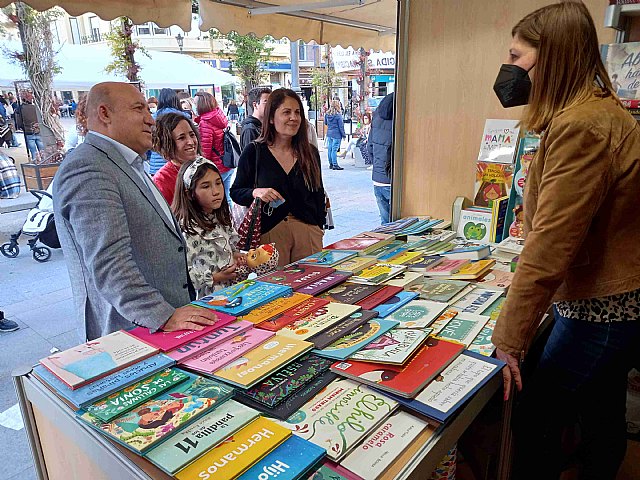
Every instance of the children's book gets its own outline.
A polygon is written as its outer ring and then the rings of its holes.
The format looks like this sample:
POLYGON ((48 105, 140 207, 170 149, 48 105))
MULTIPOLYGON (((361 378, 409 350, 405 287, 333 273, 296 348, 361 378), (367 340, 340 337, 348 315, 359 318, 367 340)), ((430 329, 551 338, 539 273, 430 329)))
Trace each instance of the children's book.
POLYGON ((429 277, 442 276, 447 277, 452 275, 458 272, 462 268, 469 263, 469 260, 457 259, 451 259, 445 258, 444 260, 435 266, 425 271, 425 276, 429 277))
POLYGON ((491 241, 492 214, 490 208, 485 211, 481 211, 469 208, 461 211, 460 223, 459 223, 457 232, 459 236, 471 241, 487 243, 491 241))
POLYGON ((258 277, 257 280, 265 282, 288 286, 296 290, 305 286, 334 272, 336 270, 329 267, 323 266, 300 264, 294 263, 273 272, 258 277))
POLYGON ((403 291, 403 288, 389 285, 384 285, 381 289, 377 291, 373 294, 358 302, 356 304, 361 306, 364 310, 371 310, 381 304, 387 301, 399 293, 403 291))
POLYGON ((142 454, 195 420, 213 409, 230 398, 233 393, 233 389, 216 381, 196 375, 189 374, 190 378, 163 394, 138 406, 129 412, 108 423, 104 423, 89 413, 81 410, 78 414, 81 420, 138 454, 142 454))
POLYGON ((408 270, 412 272, 416 272, 424 275, 429 270, 435 267, 444 261, 444 257, 437 255, 427 255, 417 252, 422 254, 417 257, 406 265, 408 270))
POLYGON ((262 322, 257 325, 258 328, 272 331, 276 331, 291 323, 292 323, 329 304, 329 300, 312 297, 307 300, 281 314, 274 317, 269 320, 262 322))
POLYGON ((335 381, 320 392, 297 412, 281 424, 290 429, 298 436, 326 449, 328 457, 338 462, 346 455, 366 436, 367 432, 373 430, 391 414, 397 406, 397 402, 388 400, 385 396, 365 386, 345 379, 335 381))
POLYGON ((233 316, 220 312, 216 313, 218 320, 212 325, 206 326, 201 330, 181 330, 169 332, 159 331, 155 333, 151 333, 150 329, 145 327, 136 327, 128 331, 128 333, 148 344, 153 346, 164 352, 168 352, 221 328, 236 320, 233 316))
POLYGON ((336 272, 314 282, 297 290, 298 292, 314 296, 318 295, 323 292, 328 290, 335 286, 340 284, 348 280, 351 274, 343 272, 336 272))
POLYGON ((410 290, 419 294, 420 298, 422 299, 445 303, 449 302, 452 298, 470 284, 464 281, 448 280, 442 280, 426 278, 422 284, 410 287, 410 290))
POLYGON ((476 288, 453 304, 453 306, 462 313, 479 314, 485 310, 498 299, 502 296, 501 292, 479 288, 476 288))
POLYGON ((373 308, 374 311, 378 312, 378 315, 381 319, 386 317, 411 301, 417 298, 418 294, 414 292, 407 291, 403 291, 398 293, 392 297, 388 300, 373 308))
POLYGON ((292 432, 272 421, 262 417, 259 417, 238 431, 185 468, 177 472, 174 476, 179 480, 192 480, 196 479, 213 480, 222 480, 235 479, 243 473, 290 437, 292 432))
POLYGON ((215 372, 214 377, 225 382, 247 389, 253 386, 279 368, 306 353, 314 346, 310 343, 300 340, 281 337, 276 335, 221 369, 215 372))
POLYGON ((420 252, 426 255, 440 255, 447 251, 451 249, 455 246, 452 239, 452 241, 442 242, 436 242, 431 244, 427 247, 421 248, 420 252))
POLYGON ((189 378, 188 374, 178 369, 166 369, 152 375, 138 382, 108 396, 86 407, 86 411, 93 415, 103 422, 109 422, 114 418, 130 410, 165 391, 173 387, 179 383, 189 378))
POLYGON ((467 346, 469 346, 489 320, 488 316, 463 313, 459 313, 453 318, 447 324, 438 334, 438 338, 456 341, 467 346))
POLYGON ((412 444, 422 431, 428 428, 428 424, 408 413, 399 411, 395 413, 387 419, 374 431, 353 451, 341 462, 342 466, 368 480, 378 480, 386 471, 388 466, 407 448, 412 444))
POLYGON ((348 334, 377 316, 377 311, 361 310, 354 313, 348 317, 329 328, 311 338, 311 340, 316 349, 322 349, 330 345, 339 339, 348 334))
POLYGON ((328 358, 343 360, 354 354, 366 345, 380 337, 399 324, 398 322, 381 319, 373 319, 346 335, 335 342, 321 350, 313 350, 313 353, 328 358))
POLYGON ((244 320, 256 324, 269 320, 302 303, 312 297, 309 295, 294 292, 291 296, 281 297, 253 310, 247 314, 239 318, 239 320, 244 320))
POLYGON ((361 307, 356 305, 350 305, 331 302, 325 306, 285 326, 278 331, 278 335, 304 340, 309 338, 311 342, 314 336, 319 334, 325 330, 361 309, 361 307))
MULTIPOLYGON (((322 250, 320 252, 313 254, 298 261, 299 264, 315 265, 335 268, 338 265, 342 265, 344 262, 349 261, 358 255, 358 251, 334 250, 322 250)), ((338 269, 342 270, 342 266, 338 269)))
POLYGON ((306 480, 322 480, 326 479, 335 480, 365 480, 359 476, 343 467, 339 464, 327 459, 325 459, 319 468, 306 480))
POLYGON ((162 354, 158 354, 148 358, 79 388, 72 390, 64 383, 47 369, 41 365, 36 365, 33 369, 34 375, 65 400, 77 409, 86 407, 96 401, 133 384, 143 379, 175 364, 174 360, 162 354))
POLYGON ((423 219, 395 233, 399 237, 410 235, 418 235, 429 231, 435 227, 441 225, 445 221, 441 219, 423 219))
MULTIPOLYGON (((637 59, 640 52, 640 42, 627 42, 625 43, 606 44, 601 46, 601 53, 608 73, 611 79, 614 92, 622 99, 629 100, 640 99, 640 86, 637 80, 638 76, 638 68, 637 59)), ((627 1, 623 2, 618 1, 617 4, 637 3, 627 1)), ((627 102, 629 105, 633 102, 627 102)))
POLYGON ((228 364, 245 355, 251 350, 256 348, 264 342, 276 334, 273 332, 253 328, 243 332, 224 342, 195 356, 179 362, 189 369, 204 373, 211 374, 228 364))
POLYGON ((331 360, 319 357, 315 355, 308 355, 304 357, 293 361, 280 368, 252 387, 246 390, 237 393, 238 396, 245 396, 270 408, 282 402, 292 395, 303 386, 309 383, 317 376, 328 370, 332 362, 331 360))
POLYGON ((501 361, 490 357, 486 357, 467 351, 457 357, 450 365, 441 372, 436 381, 432 382, 413 399, 407 399, 393 394, 391 397, 410 410, 415 411, 442 423, 446 423, 457 410, 479 389, 494 376, 499 374, 505 364, 501 361))
POLYGON ((417 222, 420 219, 417 217, 406 217, 401 219, 381 225, 372 230, 373 232, 386 233, 395 233, 417 222))
POLYGON ((394 265, 380 263, 358 272, 352 276, 350 281, 358 283, 363 283, 371 285, 379 285, 386 281, 391 279, 406 270, 406 267, 401 265, 394 265))
POLYGON ((407 242, 413 242, 421 240, 426 240, 430 242, 447 242, 457 236, 456 232, 452 230, 442 228, 438 228, 425 233, 418 235, 407 235, 407 242))
POLYGON ((392 279, 385 282, 384 285, 393 286, 399 287, 405 289, 409 289, 413 286, 422 284, 425 278, 423 274, 411 271, 405 271, 392 279))
POLYGON ((427 331, 416 329, 406 329, 394 328, 349 357, 351 360, 386 364, 401 365, 405 364, 418 349, 426 342, 428 335, 427 331))
POLYGON ((254 420, 259 417, 259 412, 233 400, 228 400, 222 408, 217 408, 201 417, 192 424, 176 433, 171 440, 162 443, 146 453, 145 457, 169 475, 173 475, 186 466, 254 420))
POLYGON ((519 128, 517 120, 487 119, 485 125, 480 149, 477 160, 479 162, 485 162, 509 164, 513 164, 517 144, 518 142, 519 128))
POLYGON ((191 303, 235 316, 240 316, 245 315, 252 310, 278 298, 290 295, 292 291, 291 287, 254 280, 245 280, 234 285, 214 292, 213 293, 191 303))
POLYGON ((476 176, 474 194, 474 205, 479 206, 486 207, 490 206, 491 201, 503 197, 508 197, 510 192, 513 180, 514 165, 510 164, 485 162, 476 162, 476 176))
POLYGON ((375 257, 376 259, 398 249, 403 247, 406 242, 399 240, 395 240, 391 242, 375 248, 368 253, 367 256, 375 257))
POLYGON ((489 245, 483 244, 478 244, 471 242, 464 244, 457 244, 457 246, 446 251, 441 254, 447 259, 453 260, 454 259, 481 260, 489 256, 491 252, 489 245))
POLYGON ((382 289, 383 286, 359 284, 350 282, 346 282, 327 291, 319 296, 320 298, 324 298, 332 302, 347 304, 353 305, 382 289))
POLYGON ((394 393, 403 397, 414 398, 423 387, 432 380, 463 351, 465 345, 431 337, 427 341, 408 363, 402 366, 372 363, 349 360, 334 363, 331 368, 333 372, 359 382, 367 384, 388 392, 394 393))
POLYGON ((326 454, 325 449, 314 444, 295 435, 291 435, 287 440, 266 456, 256 463, 246 472, 240 476, 238 480, 265 480, 277 477, 280 480, 291 480, 306 479, 322 461, 326 454))
POLYGON ((253 324, 247 321, 236 321, 226 326, 213 331, 183 345, 174 350, 170 351, 167 355, 178 362, 183 362, 190 358, 201 354, 205 351, 213 348, 220 344, 229 340, 230 338, 235 337, 252 328, 253 324))
POLYGON ((124 331, 120 330, 110 334, 71 348, 62 352, 58 352, 40 360, 40 364, 46 368, 55 375, 71 389, 76 389, 147 358, 158 353, 158 349, 149 345, 124 331))
POLYGON ((448 323, 452 319, 458 314, 458 311, 454 309, 448 308, 430 325, 431 333, 433 336, 437 336, 448 323))
POLYGON ((395 238, 395 234, 390 234, 371 232, 363 232, 350 238, 340 240, 324 248, 328 250, 349 250, 358 251, 360 255, 369 255, 369 252, 392 242, 395 238))
POLYGON ((385 319, 399 322, 398 328, 407 328, 411 329, 420 328, 427 328, 435 320, 439 317, 441 313, 447 309, 448 305, 445 303, 436 302, 425 300, 413 300, 389 315, 385 319))
POLYGON ((490 307, 481 314, 485 316, 489 316, 489 319, 478 335, 474 338, 471 344, 469 345, 468 350, 485 356, 491 356, 494 352, 496 347, 493 344, 491 340, 494 328, 499 315, 506 298, 503 297, 498 300, 490 307))
POLYGON ((470 283, 469 285, 465 287, 447 303, 449 303, 449 305, 453 305, 465 297, 470 293, 476 288, 475 284, 470 283))
POLYGON ((424 255, 420 252, 416 251, 403 251, 388 259, 379 259, 389 264, 400 265, 407 265, 413 262, 418 258, 422 257, 424 255))
POLYGON ((495 260, 491 259, 487 259, 483 260, 479 260, 468 264, 463 267, 450 278, 453 280, 475 280, 477 279, 489 271, 495 264, 495 260))
POLYGON ((506 293, 511 285, 515 273, 501 270, 491 269, 476 281, 476 282, 479 287, 486 290, 491 290, 506 293))
POLYGON ((336 268, 340 272, 354 273, 360 271, 377 263, 377 258, 373 256, 357 256, 353 258, 340 263, 336 268))
POLYGON ((499 243, 496 247, 499 252, 510 253, 516 255, 520 255, 524 247, 524 239, 513 237, 507 237, 499 243))
POLYGON ((508 207, 509 197, 505 196, 490 201, 490 206, 492 210, 492 221, 490 237, 490 241, 493 243, 500 243, 504 237, 504 230, 508 207))

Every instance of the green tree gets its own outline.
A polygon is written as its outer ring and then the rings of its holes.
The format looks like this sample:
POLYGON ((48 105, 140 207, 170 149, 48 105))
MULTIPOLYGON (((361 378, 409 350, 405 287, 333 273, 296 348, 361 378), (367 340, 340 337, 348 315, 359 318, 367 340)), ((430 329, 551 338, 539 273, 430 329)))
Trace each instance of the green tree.
POLYGON ((113 28, 106 36, 106 40, 114 60, 105 67, 106 73, 113 73, 124 76, 131 82, 140 82, 139 73, 141 69, 140 65, 135 61, 135 52, 139 51, 145 55, 149 56, 145 49, 136 42, 132 41, 133 23, 128 17, 120 17, 118 20, 119 25, 113 28))
POLYGON ((260 38, 252 33, 245 35, 241 35, 233 31, 226 34, 223 34, 216 30, 212 29, 209 36, 213 39, 219 39, 223 40, 225 44, 225 48, 222 53, 230 58, 233 57, 232 64, 233 72, 243 80, 246 91, 247 91, 261 84, 261 80, 265 70, 263 66, 269 59, 274 48, 267 46, 267 42, 273 38, 268 36, 260 38))
POLYGON ((312 78, 311 82, 313 87, 316 87, 316 90, 319 94, 319 98, 315 98, 315 95, 312 96, 312 108, 316 108, 322 113, 325 113, 329 106, 329 101, 331 97, 331 91, 333 87, 340 86, 343 82, 343 78, 335 72, 331 59, 330 48, 324 48, 328 52, 324 59, 325 61, 325 68, 314 68, 312 72, 312 78), (316 106, 316 100, 318 102, 317 108, 316 106))

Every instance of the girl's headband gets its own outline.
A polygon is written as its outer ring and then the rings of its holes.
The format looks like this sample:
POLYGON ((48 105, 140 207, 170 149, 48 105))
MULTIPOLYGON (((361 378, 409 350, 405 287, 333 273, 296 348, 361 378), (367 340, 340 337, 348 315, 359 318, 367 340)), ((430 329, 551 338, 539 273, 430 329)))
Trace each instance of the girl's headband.
POLYGON ((200 167, 206 164, 212 165, 214 167, 215 171, 219 173, 218 169, 214 163, 210 160, 204 157, 200 156, 193 161, 193 163, 186 168, 183 174, 183 182, 186 188, 189 189, 191 188, 191 182, 197 171, 200 167))

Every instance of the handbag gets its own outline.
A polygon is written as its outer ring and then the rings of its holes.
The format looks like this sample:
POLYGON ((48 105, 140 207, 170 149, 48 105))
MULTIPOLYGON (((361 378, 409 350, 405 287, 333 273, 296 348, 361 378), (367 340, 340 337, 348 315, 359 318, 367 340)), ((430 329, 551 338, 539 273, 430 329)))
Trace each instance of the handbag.
MULTIPOLYGON (((239 250, 246 251, 257 248, 261 243, 261 212, 262 202, 259 198, 255 198, 246 213, 238 229, 239 240, 236 246, 239 250)), ((253 189, 257 188, 258 174, 258 168, 260 153, 260 147, 253 141, 256 150, 255 167, 255 175, 253 189)))

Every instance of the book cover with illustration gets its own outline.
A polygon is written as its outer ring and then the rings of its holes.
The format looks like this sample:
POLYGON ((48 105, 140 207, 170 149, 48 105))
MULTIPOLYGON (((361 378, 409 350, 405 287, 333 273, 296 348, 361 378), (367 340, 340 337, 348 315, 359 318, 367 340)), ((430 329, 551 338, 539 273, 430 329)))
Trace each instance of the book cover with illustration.
POLYGON ((379 246, 369 252, 367 255, 375 258, 379 260, 379 257, 387 255, 390 252, 395 251, 399 248, 405 247, 406 242, 399 240, 394 240, 390 242, 381 246, 379 246))
POLYGON ((195 305, 208 308, 238 317, 239 316, 245 315, 255 308, 263 305, 277 298, 291 295, 292 291, 291 287, 266 282, 262 282, 255 280, 245 280, 234 285, 214 292, 191 303, 195 305))
POLYGON ((290 437, 291 431, 266 418, 259 417, 223 441, 217 446, 183 469, 177 472, 174 476, 179 480, 189 480, 198 479, 221 480, 234 479, 243 473, 290 437))
POLYGON ((253 328, 253 324, 247 321, 236 321, 226 326, 213 331, 187 343, 167 353, 167 355, 178 362, 182 362, 216 346, 227 341, 231 338, 237 336, 246 331, 253 328))
POLYGON ((323 278, 336 271, 334 268, 324 266, 310 265, 295 263, 286 266, 283 268, 261 276, 256 279, 259 281, 288 286, 295 290, 310 284, 319 279, 323 278))
POLYGON ((421 432, 428 428, 427 423, 408 413, 400 411, 390 416, 341 462, 342 466, 368 480, 376 480, 385 474, 388 466, 406 449, 414 442, 421 432))
POLYGON ((346 250, 357 251, 361 255, 369 255, 369 252, 390 243, 395 240, 395 235, 382 233, 370 232, 363 232, 346 239, 339 240, 325 247, 326 250, 346 250))
POLYGON ((325 458, 322 464, 307 480, 365 480, 359 476, 343 467, 339 464, 325 458))
POLYGON ((109 422, 114 418, 130 410, 176 385, 181 382, 190 378, 188 374, 178 369, 165 369, 108 396, 86 407, 86 411, 93 415, 104 422, 109 422))
POLYGON ((406 290, 415 285, 420 285, 424 280, 424 274, 410 271, 405 271, 392 279, 385 282, 384 281, 384 285, 398 287, 406 290))
POLYGON ((158 348, 149 345, 124 331, 120 330, 61 352, 57 352, 40 360, 40 363, 63 382, 71 389, 76 389, 154 355, 158 353, 158 348))
POLYGON ((190 463, 254 420, 259 417, 259 412, 251 408, 232 400, 225 401, 224 408, 217 408, 201 417, 190 425, 178 432, 171 441, 164 442, 147 452, 145 457, 169 475, 173 475, 190 463))
POLYGON ((469 260, 461 259, 450 259, 446 258, 435 266, 426 271, 424 275, 427 277, 445 276, 447 277, 452 275, 458 272, 462 268, 469 263, 469 260))
POLYGON ((314 444, 295 435, 291 435, 287 440, 256 463, 251 468, 238 478, 238 480, 265 480, 276 477, 280 480, 292 480, 305 479, 322 461, 326 455, 325 449, 314 444))
POLYGON ((429 270, 435 267, 444 261, 444 257, 437 255, 426 255, 419 252, 422 254, 406 265, 408 270, 412 272, 416 272, 424 275, 429 270))
POLYGON ((86 385, 73 390, 42 365, 36 365, 31 372, 47 386, 77 409, 85 407, 102 398, 129 386, 143 379, 175 364, 174 360, 162 354, 158 354, 86 385))
POLYGON ((363 283, 371 285, 378 285, 393 278, 406 270, 406 267, 402 265, 396 265, 379 263, 354 274, 351 278, 350 281, 357 283, 363 283))
POLYGON ((490 207, 492 201, 502 197, 509 196, 513 180, 514 164, 507 164, 484 162, 476 162, 476 176, 474 194, 474 205, 484 207, 490 207))
POLYGON ((336 250, 323 250, 297 261, 301 264, 314 265, 337 268, 337 265, 340 265, 339 270, 342 270, 342 264, 358 256, 358 251, 336 250))
POLYGON ((502 297, 481 314, 485 316, 489 316, 489 320, 478 334, 469 345, 468 350, 481 355, 488 356, 492 356, 496 348, 491 339, 496 323, 506 298, 502 297))
POLYGON ((442 280, 426 278, 421 285, 417 285, 410 288, 411 291, 418 293, 421 299, 447 303, 460 292, 469 285, 469 282, 452 280, 442 280))
POLYGON ((329 302, 328 300, 314 297, 310 297, 309 299, 290 309, 270 319, 258 324, 257 328, 273 331, 277 331, 289 324, 317 310, 326 306, 329 302))
POLYGON ((429 231, 435 227, 440 226, 445 223, 443 219, 422 219, 409 226, 404 228, 395 234, 399 237, 405 237, 409 235, 419 235, 429 231))
POLYGON ((502 292, 481 288, 475 288, 451 305, 462 313, 476 314, 480 314, 490 306, 502 296, 502 292))
POLYGON ((460 214, 460 220, 457 231, 459 236, 471 241, 483 243, 487 243, 491 241, 492 215, 491 210, 487 207, 486 211, 477 210, 469 208, 461 211, 460 214))
POLYGON ((313 337, 320 334, 320 333, 360 310, 362 308, 357 305, 350 305, 331 302, 325 306, 285 326, 278 331, 278 335, 286 336, 286 337, 306 340, 307 339, 312 342, 313 337))
POLYGON ((371 342, 377 339, 398 325, 398 322, 381 319, 372 319, 349 333, 343 336, 333 343, 322 349, 314 349, 312 353, 328 358, 340 360, 344 360, 358 351, 371 342))
POLYGON ((310 295, 315 296, 330 289, 335 286, 347 281, 352 274, 344 272, 336 272, 297 290, 298 292, 310 295))
POLYGON ((454 309, 448 308, 430 325, 431 333, 433 336, 437 336, 446 326, 458 313, 458 311, 454 309))
POLYGON ((453 318, 447 324, 438 334, 438 338, 456 341, 464 344, 465 348, 470 345, 489 320, 489 316, 479 315, 464 313, 459 313, 453 318))
POLYGON ((365 386, 346 379, 341 379, 331 383, 300 409, 280 424, 290 429, 298 436, 326 449, 328 457, 335 461, 339 461, 346 455, 366 436, 368 432, 374 429, 390 415, 396 408, 398 404, 379 393, 365 386))
POLYGON ((247 314, 239 318, 239 320, 244 320, 256 324, 269 320, 299 305, 313 297, 307 295, 295 292, 292 295, 276 299, 264 305, 253 310, 247 314))
POLYGON ((375 293, 383 288, 382 286, 359 284, 350 282, 346 282, 318 296, 332 302, 353 305, 375 293))
POLYGON ((640 99, 640 61, 638 61, 640 50, 640 42, 627 42, 601 45, 601 50, 606 69, 609 74, 613 89, 620 99, 631 100, 640 99))
POLYGON ((388 259, 379 259, 386 263, 397 265, 407 265, 415 261, 419 257, 423 256, 421 252, 417 251, 406 251, 402 251, 398 253, 392 257, 388 259))
POLYGON ((356 304, 361 306, 365 310, 372 310, 379 305, 387 301, 399 293, 403 291, 402 287, 393 286, 387 285, 383 285, 380 290, 376 291, 375 293, 356 303, 356 304))
POLYGON ((313 348, 313 344, 302 340, 286 338, 276 335, 227 365, 214 373, 214 378, 227 382, 245 389, 250 388, 282 366, 299 357, 313 348))
POLYGON ((509 164, 513 164, 519 133, 518 120, 490 119, 486 119, 477 162, 485 162, 509 164))
MULTIPOLYGON (((407 236, 407 242, 413 242, 421 240, 425 240, 430 242, 447 242, 456 237, 457 233, 451 230, 442 228, 438 228, 425 233, 418 235, 411 235, 407 236)), ((425 247, 421 247, 415 250, 420 250, 425 247)))
POLYGON ((110 422, 102 422, 96 417, 85 411, 79 411, 78 415, 81 420, 136 453, 141 454, 161 442, 198 418, 227 400, 233 395, 233 389, 219 382, 197 375, 189 374, 189 379, 179 384, 174 388, 124 414, 110 422))
POLYGON ((512 272, 494 269, 489 271, 476 281, 479 287, 486 290, 494 290, 500 292, 507 292, 513 280, 514 273, 512 272))
POLYGON ((349 359, 345 361, 334 363, 331 368, 333 372, 359 382, 367 384, 388 392, 394 393, 403 397, 412 398, 427 384, 432 380, 464 350, 464 345, 433 337, 429 337, 427 341, 406 365, 393 365, 356 361, 349 359))
POLYGON ((128 333, 153 346, 164 352, 168 352, 207 334, 217 330, 227 325, 236 320, 236 317, 217 311, 216 315, 218 318, 215 324, 206 326, 201 330, 181 330, 169 332, 161 331, 151 333, 150 329, 145 327, 136 327, 128 331, 128 333))
POLYGON ((314 345, 316 349, 322 349, 330 345, 339 339, 355 330, 377 316, 377 311, 361 310, 352 314, 346 318, 327 329, 309 339, 314 345))
POLYGON ((285 400, 305 385, 309 383, 316 377, 329 370, 332 361, 315 355, 307 355, 307 356, 294 360, 275 371, 249 389, 237 392, 237 396, 245 396, 252 400, 260 403, 267 407, 273 407, 285 400))
POLYGON ((440 316, 440 314, 448 308, 448 304, 439 302, 435 302, 427 300, 413 300, 389 315, 385 319, 399 322, 398 328, 405 328, 414 329, 427 328, 435 320, 440 316))
POLYGON ((264 342, 268 340, 276 334, 273 332, 252 328, 236 335, 228 340, 197 355, 180 362, 184 366, 192 370, 204 373, 211 374, 228 364, 245 355, 253 349, 257 348, 264 342))
POLYGON ((395 328, 393 329, 367 345, 357 352, 349 357, 352 360, 367 362, 401 365, 405 364, 420 347, 426 342, 428 335, 428 331, 417 329, 407 329, 395 328))
POLYGON ((389 299, 372 309, 377 312, 380 318, 385 318, 389 315, 408 303, 418 297, 417 293, 409 291, 401 291, 389 299))
POLYGON ((468 263, 455 273, 451 277, 452 280, 475 280, 477 279, 486 273, 495 265, 496 261, 493 259, 485 259, 468 263))
POLYGON ((374 256, 357 256, 355 257, 340 263, 336 269, 341 272, 354 273, 360 271, 377 263, 378 259, 374 256))

